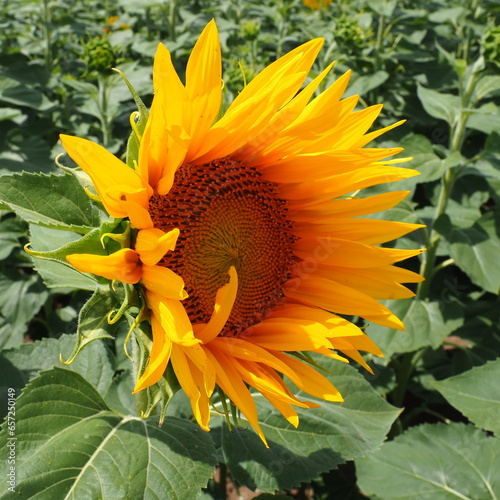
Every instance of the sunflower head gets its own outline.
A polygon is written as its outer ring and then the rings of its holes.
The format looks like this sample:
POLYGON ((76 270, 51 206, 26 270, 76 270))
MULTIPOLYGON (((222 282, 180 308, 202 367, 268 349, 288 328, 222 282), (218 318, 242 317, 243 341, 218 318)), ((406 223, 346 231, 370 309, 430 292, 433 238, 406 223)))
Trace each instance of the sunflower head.
POLYGON ((414 293, 401 284, 421 281, 421 276, 393 264, 423 252, 419 250, 401 250, 379 246, 421 226, 364 217, 397 205, 408 193, 400 190, 363 198, 355 194, 362 188, 416 176, 416 171, 396 166, 406 159, 387 160, 403 149, 364 147, 374 139, 402 122, 368 133, 382 107, 378 105, 356 110, 358 96, 341 99, 349 78, 349 71, 322 92, 317 89, 331 69, 331 65, 305 85, 306 77, 323 43, 319 38, 303 44, 268 66, 245 87, 219 119, 222 98, 220 46, 216 26, 212 20, 203 31, 188 60, 185 83, 179 79, 166 46, 159 45, 153 69, 154 98, 145 127, 136 138, 140 146, 132 169, 96 143, 69 136, 60 136, 67 153, 91 178, 102 203, 112 217, 128 219, 134 231, 121 250, 106 255, 79 254, 67 256, 74 268, 139 287, 147 310, 152 336, 148 362, 137 377, 135 393, 160 382, 168 367, 190 399, 195 417, 202 428, 208 430, 215 388, 233 403, 264 440, 251 390, 259 392, 295 427, 299 423, 294 407, 311 408, 317 404, 296 398, 284 381, 283 374, 305 392, 328 401, 343 400, 336 388, 307 361, 309 352, 346 362, 351 358, 370 370, 359 351, 383 355, 364 332, 344 316, 354 316, 392 328, 403 329, 403 324, 378 299, 410 298, 414 293))

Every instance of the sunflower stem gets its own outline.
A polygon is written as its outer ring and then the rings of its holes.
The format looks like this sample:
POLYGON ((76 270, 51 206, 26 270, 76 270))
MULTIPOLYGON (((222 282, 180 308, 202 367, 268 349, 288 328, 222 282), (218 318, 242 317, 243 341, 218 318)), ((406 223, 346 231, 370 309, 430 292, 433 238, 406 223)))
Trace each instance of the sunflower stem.
MULTIPOLYGON (((462 108, 457 118, 451 126, 450 134, 449 155, 461 151, 466 134, 466 126, 470 112, 466 111, 471 104, 473 93, 482 67, 478 65, 472 71, 466 82, 464 82, 464 77, 459 75, 459 84, 461 103, 462 108)), ((429 228, 429 235, 428 239, 430 243, 421 266, 420 273, 425 279, 423 282, 419 283, 417 290, 417 298, 421 300, 425 299, 428 295, 432 278, 441 267, 436 266, 435 262, 439 245, 442 237, 437 233, 431 224, 429 228)), ((447 205, 452 193, 455 182, 461 170, 460 165, 456 165, 446 171, 441 180, 441 187, 434 217, 433 224, 446 212, 447 205)))
POLYGON ((170 37, 172 41, 176 41, 177 36, 176 31, 176 22, 177 4, 177 0, 171 0, 170 3, 169 20, 168 18, 169 26, 170 37))

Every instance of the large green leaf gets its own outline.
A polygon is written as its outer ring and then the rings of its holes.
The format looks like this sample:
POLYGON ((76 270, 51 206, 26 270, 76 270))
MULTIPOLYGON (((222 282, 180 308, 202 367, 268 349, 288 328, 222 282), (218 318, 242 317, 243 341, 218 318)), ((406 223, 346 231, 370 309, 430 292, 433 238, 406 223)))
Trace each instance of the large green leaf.
POLYGON ((26 236, 27 231, 26 224, 23 220, 17 217, 10 217, 0 221, 0 261, 8 257, 14 248, 17 248, 21 246, 19 239, 26 236))
MULTIPOLYGON (((7 388, 12 388, 18 393, 29 381, 39 375, 39 371, 50 369, 54 366, 62 367, 60 356, 64 359, 68 358, 73 350, 76 342, 76 335, 64 335, 57 339, 46 338, 35 343, 23 344, 16 348, 5 351, 0 354, 0 363, 2 367, 0 374, 0 390, 2 399, 7 393, 7 388)), ((104 397, 107 393, 112 381, 115 364, 114 356, 103 342, 94 342, 67 368, 81 374, 104 397)), ((6 413, 7 405, 2 405, 0 412, 2 416, 6 413)))
POLYGON ((92 228, 100 224, 100 214, 98 209, 93 206, 90 200, 75 177, 69 174, 59 175, 52 175, 24 173, 20 174, 0 176, 0 206, 15 212, 28 222, 58 229, 86 233, 92 228))
POLYGON ((418 85, 417 90, 417 94, 426 112, 434 118, 441 119, 447 122, 450 126, 454 124, 459 115, 461 106, 459 97, 451 94, 444 94, 418 85))
POLYGON ((4 319, 8 326, 5 331, 0 337, 0 350, 18 345, 23 341, 23 335, 27 331, 29 323, 38 312, 47 299, 48 292, 41 282, 40 278, 35 274, 27 274, 16 269, 5 271, 5 274, 0 274, 0 318, 4 319))
POLYGON ((12 104, 20 106, 24 106, 44 112, 55 105, 43 94, 39 91, 23 84, 16 80, 5 76, 0 76, 0 100, 12 104))
POLYGON ((463 228, 454 226, 448 216, 444 215, 436 222, 435 229, 450 242, 451 257, 455 260, 456 265, 464 271, 474 283, 487 291, 497 294, 500 289, 500 267, 495 264, 500 254, 500 238, 497 233, 500 222, 500 216, 495 212, 487 212, 470 227, 463 228))
MULTIPOLYGON (((164 498, 183 500, 195 499, 200 488, 206 485, 215 465, 215 453, 210 437, 195 424, 172 417, 167 419, 161 428, 156 422, 121 415, 109 409, 97 391, 79 373, 59 368, 55 368, 43 373, 27 386, 17 401, 15 441, 11 441, 5 425, 0 435, 0 444, 4 450, 7 443, 14 443, 16 455, 16 481, 15 492, 7 492, 2 498, 51 500, 56 499, 150 499, 164 498)), ((8 464, 4 459, 0 467, 2 477, 6 477, 8 464)), ((6 489, 6 481, 2 481, 2 491, 6 489)))
POLYGON ((430 382, 449 402, 480 428, 491 431, 500 437, 500 383, 500 358, 482 366, 476 367, 462 374, 440 381, 430 382))
POLYGON ((250 430, 236 430, 231 433, 224 425, 222 431, 223 452, 231 472, 238 482, 250 486, 255 486, 265 491, 288 489, 315 478, 321 473, 334 468, 340 463, 367 454, 380 446, 400 410, 391 406, 377 394, 357 370, 337 361, 327 360, 320 363, 330 372, 327 376, 341 392, 345 400, 342 404, 329 403, 299 392, 301 398, 321 404, 320 408, 303 410, 297 409, 300 419, 299 428, 295 429, 274 409, 264 402, 263 398, 256 397, 259 414, 259 422, 271 448, 266 449, 258 436, 250 430))
POLYGON ((367 334, 373 339, 383 352, 388 362, 394 354, 409 352, 425 347, 437 348, 447 336, 462 325, 464 320, 462 308, 456 302, 449 300, 432 301, 428 302, 412 298, 408 299, 387 301, 385 305, 402 320, 405 326, 406 331, 393 330, 371 323, 367 328, 367 334))
POLYGON ((461 155, 457 152, 447 156, 443 159, 438 156, 434 151, 433 145, 429 139, 423 135, 411 133, 403 138, 399 145, 405 149, 404 154, 413 158, 410 164, 411 168, 418 170, 422 174, 414 179, 415 184, 425 182, 430 182, 440 179, 448 169, 457 165, 461 160, 461 155))
POLYGON ((467 122, 467 127, 486 133, 484 134, 500 133, 500 110, 498 106, 492 102, 489 102, 476 110, 475 113, 470 116, 467 122))
POLYGON ((385 71, 377 71, 371 74, 359 76, 352 84, 350 84, 345 96, 346 97, 354 95, 366 95, 370 91, 377 88, 385 82, 389 78, 389 74, 385 71))
POLYGON ((363 493, 373 499, 394 500, 408 500, 412 499, 427 500, 496 500, 500 494, 500 443, 497 437, 488 437, 485 433, 471 425, 453 423, 448 425, 442 424, 427 424, 412 428, 392 441, 384 444, 381 449, 366 457, 356 460, 358 483, 363 493))

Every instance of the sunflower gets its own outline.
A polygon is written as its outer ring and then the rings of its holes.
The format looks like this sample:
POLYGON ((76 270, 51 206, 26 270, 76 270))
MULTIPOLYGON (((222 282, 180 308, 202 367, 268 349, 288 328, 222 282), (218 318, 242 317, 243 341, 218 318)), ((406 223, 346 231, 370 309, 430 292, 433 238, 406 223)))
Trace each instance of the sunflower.
POLYGON ((314 10, 319 10, 328 6, 334 0, 303 0, 303 4, 308 7, 314 10))
POLYGON ((339 315, 354 315, 390 328, 404 329, 402 322, 377 300, 413 297, 414 293, 401 284, 421 281, 419 274, 391 265, 423 252, 377 246, 417 229, 419 225, 356 217, 388 209, 403 199, 409 192, 392 192, 361 198, 348 194, 366 187, 412 177, 418 172, 392 165, 405 160, 383 160, 403 150, 401 148, 363 148, 372 140, 403 122, 367 133, 382 107, 378 105, 354 112, 359 96, 341 99, 349 78, 349 71, 318 96, 313 97, 332 64, 303 87, 305 79, 321 47, 322 38, 301 45, 265 68, 239 93, 222 117, 218 118, 221 101, 221 53, 215 21, 209 22, 193 49, 187 65, 185 86, 175 71, 168 50, 160 43, 155 57, 153 73, 154 97, 147 124, 140 139, 139 158, 134 170, 100 146, 83 138, 60 136, 66 152, 90 176, 107 213, 116 218, 128 218, 136 234, 131 246, 106 256, 75 254, 66 258, 78 270, 143 287, 154 339, 147 366, 136 382, 135 393, 157 383, 170 363, 191 403, 194 416, 202 428, 209 431, 211 397, 217 387, 236 405, 265 443, 250 387, 259 392, 294 426, 299 425, 295 407, 311 408, 319 405, 296 398, 284 382, 283 374, 309 395, 329 401, 343 401, 337 389, 307 361, 309 351, 344 361, 351 358, 370 370, 359 351, 383 355, 361 329, 339 315))

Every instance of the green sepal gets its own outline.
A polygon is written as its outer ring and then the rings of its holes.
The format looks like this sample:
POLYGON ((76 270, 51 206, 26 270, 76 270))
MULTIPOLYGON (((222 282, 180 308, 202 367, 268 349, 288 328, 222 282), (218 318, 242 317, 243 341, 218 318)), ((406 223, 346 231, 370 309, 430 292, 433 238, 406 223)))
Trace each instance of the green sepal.
POLYGON ((73 269, 66 259, 67 255, 85 253, 99 255, 108 255, 111 249, 105 249, 101 241, 102 237, 116 230, 123 222, 119 219, 114 219, 110 221, 105 222, 98 228, 92 230, 81 238, 56 249, 48 251, 39 251, 29 248, 28 244, 25 248, 26 252, 32 257, 61 263, 73 269))
POLYGON ((114 333, 118 325, 116 322, 109 322, 108 319, 110 312, 114 311, 123 299, 123 292, 119 290, 114 290, 110 285, 98 285, 96 291, 84 305, 80 311, 78 321, 77 337, 75 347, 67 360, 60 359, 61 363, 66 365, 71 364, 88 344, 98 339, 114 339, 114 333))
POLYGON ((158 385, 160 390, 161 396, 160 404, 159 421, 160 425, 162 424, 165 418, 167 409, 169 404, 174 396, 181 388, 180 384, 177 379, 171 363, 169 363, 163 377, 159 380, 158 385))

